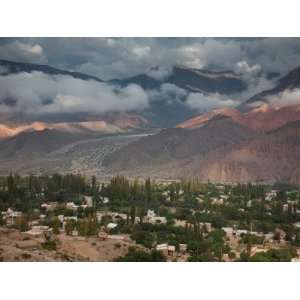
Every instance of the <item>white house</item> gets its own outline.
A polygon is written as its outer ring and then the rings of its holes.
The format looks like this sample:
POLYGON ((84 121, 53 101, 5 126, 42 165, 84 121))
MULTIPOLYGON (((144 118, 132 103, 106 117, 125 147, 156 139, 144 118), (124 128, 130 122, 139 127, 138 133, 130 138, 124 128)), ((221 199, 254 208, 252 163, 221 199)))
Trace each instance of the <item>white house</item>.
POLYGON ((11 225, 14 224, 15 220, 20 217, 22 216, 22 212, 18 211, 14 211, 13 209, 9 208, 8 208, 6 212, 2 212, 3 218, 6 221, 7 225, 11 225))
POLYGON ((285 203, 284 205, 283 203, 283 212, 287 212, 289 208, 289 204, 285 203))
POLYGON ((231 237, 235 235, 236 233, 234 229, 235 228, 229 227, 222 227, 221 229, 224 231, 227 237, 231 237))
POLYGON ((76 211, 77 210, 79 206, 77 205, 73 202, 67 202, 66 204, 66 208, 72 210, 76 211))
POLYGON ((105 204, 109 203, 109 198, 107 197, 103 197, 102 203, 103 202, 105 204))
POLYGON ((198 196, 197 195, 196 199, 199 203, 203 203, 204 201, 204 199, 198 196))
POLYGON ((101 222, 102 219, 105 214, 104 212, 97 211, 96 213, 96 217, 98 222, 101 222))
POLYGON ((147 213, 147 217, 150 218, 152 218, 156 216, 155 212, 153 211, 155 210, 152 210, 148 209, 147 213))
POLYGON ((162 243, 164 244, 159 244, 156 246, 156 250, 159 251, 167 251, 168 249, 168 244, 166 243, 162 243))
POLYGON ((175 246, 171 245, 166 244, 168 243, 162 243, 164 244, 159 244, 156 246, 156 250, 161 252, 165 255, 168 256, 173 256, 175 252, 175 246))
POLYGON ((212 204, 219 205, 223 205, 224 203, 224 199, 220 198, 212 198, 212 204))
POLYGON ((113 229, 117 227, 118 225, 118 224, 111 222, 112 223, 108 223, 107 226, 108 229, 113 229))
POLYGON ((270 201, 275 197, 277 196, 277 191, 275 190, 271 190, 270 192, 266 193, 265 198, 266 201, 270 201))
POLYGON ((179 244, 179 251, 182 253, 186 253, 187 251, 187 244, 179 244))
POLYGON ((58 205, 58 203, 56 202, 51 202, 49 203, 45 203, 41 204, 41 208, 43 208, 47 211, 52 211, 56 209, 58 205))
POLYGON ((64 215, 58 215, 58 217, 57 217, 62 224, 64 221, 64 215))
POLYGON ((300 228, 300 222, 295 222, 297 223, 293 223, 293 226, 296 228, 300 228))
POLYGON ((165 224, 167 223, 167 221, 166 217, 156 216, 155 212, 154 211, 149 209, 147 212, 147 214, 145 218, 145 222, 147 223, 156 224, 158 223, 165 224))
POLYGON ((93 207, 93 200, 91 196, 85 196, 84 194, 83 198, 84 196, 84 200, 88 208, 89 207, 93 207))

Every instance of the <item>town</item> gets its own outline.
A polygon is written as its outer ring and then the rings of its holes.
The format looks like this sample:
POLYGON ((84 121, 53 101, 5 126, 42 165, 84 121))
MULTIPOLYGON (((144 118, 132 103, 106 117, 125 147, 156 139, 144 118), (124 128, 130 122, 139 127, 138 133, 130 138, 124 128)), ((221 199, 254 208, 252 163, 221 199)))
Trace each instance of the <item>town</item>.
POLYGON ((220 184, 209 182, 201 182, 196 179, 181 181, 161 181, 134 179, 117 176, 108 181, 98 181, 95 177, 87 178, 79 174, 54 174, 50 176, 20 176, 16 174, 0 177, 0 257, 1 261, 128 261, 192 261, 196 262, 217 261, 231 262, 236 261, 300 261, 300 190, 295 186, 283 183, 276 183, 272 185, 254 184, 220 184))

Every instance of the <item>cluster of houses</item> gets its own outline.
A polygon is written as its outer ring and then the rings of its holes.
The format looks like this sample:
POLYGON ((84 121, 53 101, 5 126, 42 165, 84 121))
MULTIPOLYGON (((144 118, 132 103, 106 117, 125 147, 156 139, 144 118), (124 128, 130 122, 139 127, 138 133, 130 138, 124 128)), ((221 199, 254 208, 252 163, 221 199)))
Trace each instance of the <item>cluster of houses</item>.
POLYGON ((147 215, 144 217, 143 222, 147 223, 156 224, 166 224, 167 222, 167 221, 166 217, 158 216, 155 214, 154 210, 150 210, 150 208, 147 212, 147 215))
MULTIPOLYGON (((100 223, 104 217, 108 217, 109 222, 106 225, 106 229, 109 231, 117 227, 120 220, 128 221, 129 215, 124 213, 113 212, 107 211, 98 211, 96 214, 97 221, 100 223)), ((41 224, 45 224, 44 221, 46 218, 46 214, 41 213, 37 220, 32 221, 29 223, 30 229, 26 233, 29 235, 36 237, 52 232, 52 228, 41 224)), ((2 213, 2 218, 6 223, 6 225, 12 225, 16 224, 16 219, 22 217, 22 212, 12 210, 10 207, 8 210, 2 213)), ((146 216, 143 217, 142 222, 154 224, 166 224, 167 221, 166 217, 159 216, 155 214, 154 210, 148 210, 146 216)), ((67 202, 64 207, 69 210, 77 211, 79 207, 85 208, 93 205, 91 197, 85 197, 85 204, 77 205, 72 202, 67 202)), ((61 233, 65 232, 65 227, 67 222, 71 220, 76 223, 79 220, 76 214, 72 216, 66 216, 61 214, 57 216, 57 217, 61 224, 60 229, 61 233)), ((42 211, 51 212, 59 207, 59 203, 55 202, 49 202, 41 204, 42 211)), ((135 217, 135 223, 137 224, 141 222, 140 217, 135 217)), ((76 230, 72 231, 72 235, 77 236, 78 234, 76 230)))
POLYGON ((277 242, 284 243, 285 243, 285 240, 286 234, 284 230, 278 228, 273 232, 266 233, 248 230, 242 229, 238 229, 231 227, 222 227, 222 229, 225 233, 226 234, 226 238, 231 241, 234 240, 238 240, 243 237, 243 236, 248 234, 254 236, 258 237, 263 238, 263 243, 273 243, 275 239, 275 235, 277 238, 277 242))
MULTIPOLYGON (((109 211, 96 211, 96 220, 100 223, 105 219, 105 229, 98 232, 98 237, 103 240, 107 239, 122 240, 128 239, 127 235, 112 234, 114 229, 120 226, 120 221, 128 221, 130 217, 129 214, 109 211)), ((286 234, 283 230, 278 228, 273 232, 265 233, 231 227, 221 227, 225 233, 226 237, 229 242, 238 242, 243 236, 248 234, 263 238, 264 243, 273 243, 276 238, 276 242, 285 243, 286 234)), ((25 233, 31 236, 40 237, 52 233, 53 229, 49 226, 43 225, 48 223, 43 221, 47 218, 48 212, 52 212, 62 205, 57 202, 48 202, 42 204, 40 214, 38 220, 31 221, 29 225, 30 229, 25 233)), ((65 208, 74 212, 72 216, 58 215, 57 217, 61 224, 60 229, 61 233, 65 232, 65 228, 68 221, 72 220, 76 223, 78 219, 76 212, 80 209, 84 209, 93 207, 93 199, 89 196, 82 196, 82 204, 78 204, 73 202, 68 202, 64 204, 65 208)), ((168 257, 172 257, 176 255, 185 255, 187 252, 187 244, 180 244, 178 248, 173 245, 164 243, 156 245, 156 250, 161 252, 168 257)), ((154 210, 148 209, 145 217, 135 217, 134 224, 144 223, 155 224, 167 224, 167 218, 163 216, 159 216, 154 210)), ((17 219, 23 216, 22 212, 9 208, 7 211, 1 213, 3 219, 7 225, 14 225, 17 219)), ((225 194, 224 185, 217 186, 219 192, 219 196, 210 198, 212 205, 225 205, 228 201, 229 195, 225 194)), ((294 213, 300 213, 297 207, 298 201, 288 199, 282 206, 284 212, 290 211, 294 213)), ((267 202, 266 206, 271 205, 271 201, 277 196, 277 190, 272 190, 264 195, 267 202)), ((211 222, 204 222, 198 224, 203 231, 208 233, 213 230, 211 222)), ((188 221, 184 220, 175 219, 175 226, 181 226, 186 227, 193 226, 188 221)), ((254 200, 247 200, 245 209, 252 207, 254 200)), ((203 195, 199 194, 196 198, 200 204, 204 201, 203 195)), ((167 200, 171 198, 169 191, 164 191, 163 194, 167 200)), ((102 197, 102 203, 109 203, 109 197, 102 197)), ((294 228, 300 228, 300 221, 294 224, 294 228)), ((184 190, 179 190, 178 195, 184 196, 184 190)), ((75 229, 72 233, 73 237, 79 234, 75 229)), ((205 213, 210 212, 205 209, 205 213)))
MULTIPOLYGON (((109 217, 109 218, 112 222, 108 223, 107 226, 108 229, 112 229, 118 226, 118 221, 122 220, 127 221, 129 217, 129 215, 124 213, 113 212, 105 211, 107 212, 102 211, 98 211, 96 214, 97 219, 98 223, 102 221, 104 217, 109 217)), ((165 224, 168 222, 167 221, 166 217, 161 216, 157 216, 154 211, 149 209, 147 212, 146 216, 143 217, 142 220, 143 223, 158 224, 165 224)), ((135 217, 134 223, 138 225, 141 221, 141 217, 135 217)))
MULTIPOLYGON (((80 208, 84 208, 83 209, 90 207, 93 207, 93 202, 92 197, 88 196, 83 196, 83 201, 85 204, 78 205, 73 202, 67 202, 65 205, 66 209, 76 211, 80 208)), ((47 203, 43 203, 41 206, 41 208, 45 209, 47 211, 53 211, 59 206, 58 202, 49 202, 47 203)))

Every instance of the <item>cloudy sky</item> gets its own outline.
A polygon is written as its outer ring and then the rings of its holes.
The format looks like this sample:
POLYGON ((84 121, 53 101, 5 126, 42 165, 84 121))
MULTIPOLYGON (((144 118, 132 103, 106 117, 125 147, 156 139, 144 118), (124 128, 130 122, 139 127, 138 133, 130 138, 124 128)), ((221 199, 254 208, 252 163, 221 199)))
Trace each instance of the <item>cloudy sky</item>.
MULTIPOLYGON (((235 106, 257 93, 274 87, 274 80, 268 76, 272 73, 283 75, 300 64, 300 39, 293 38, 142 38, 0 38, 0 59, 51 65, 55 67, 72 71, 78 71, 99 77, 104 80, 115 78, 123 78, 142 73, 146 73, 158 80, 168 76, 172 66, 177 65, 200 69, 219 70, 232 70, 240 74, 247 85, 247 89, 238 94, 233 95, 189 93, 172 84, 162 84, 159 89, 147 91, 136 85, 131 85, 125 88, 116 88, 104 83, 93 81, 85 81, 67 76, 50 76, 39 72, 12 74, 8 76, 2 76, 0 71, 0 111, 3 115, 20 113, 35 116, 63 113, 89 113, 100 114, 117 111, 140 111, 146 109, 159 99, 171 105, 181 103, 181 99, 186 98, 185 105, 197 113, 224 106, 235 106), (149 70, 155 66, 160 66, 158 70, 149 70)), ((289 95, 289 101, 293 103, 298 101, 298 94, 289 95)), ((274 102, 282 102, 282 97, 287 95, 280 95, 274 102)))
POLYGON ((144 72, 153 66, 169 67, 178 64, 196 68, 231 69, 242 69, 247 72, 253 68, 260 68, 265 72, 274 72, 285 73, 300 62, 300 39, 294 38, 262 38, 256 39, 244 38, 116 38, 1 38, 0 43, 0 58, 25 62, 49 64, 56 67, 79 71, 98 76, 103 79, 119 78, 133 75, 144 72))

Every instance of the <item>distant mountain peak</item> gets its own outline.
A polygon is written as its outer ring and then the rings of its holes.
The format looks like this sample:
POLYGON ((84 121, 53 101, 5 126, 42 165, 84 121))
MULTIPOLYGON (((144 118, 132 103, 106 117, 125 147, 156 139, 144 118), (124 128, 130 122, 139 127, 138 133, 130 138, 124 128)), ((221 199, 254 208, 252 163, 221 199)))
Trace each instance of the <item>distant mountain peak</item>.
POLYGON ((104 81, 95 76, 88 75, 80 72, 67 71, 65 70, 55 68, 48 65, 42 64, 38 64, 19 62, 12 61, 6 60, 0 60, 0 75, 5 76, 9 75, 10 74, 14 74, 23 72, 27 73, 38 72, 42 72, 49 75, 67 75, 76 78, 84 80, 94 80, 98 82, 102 82, 104 81))

